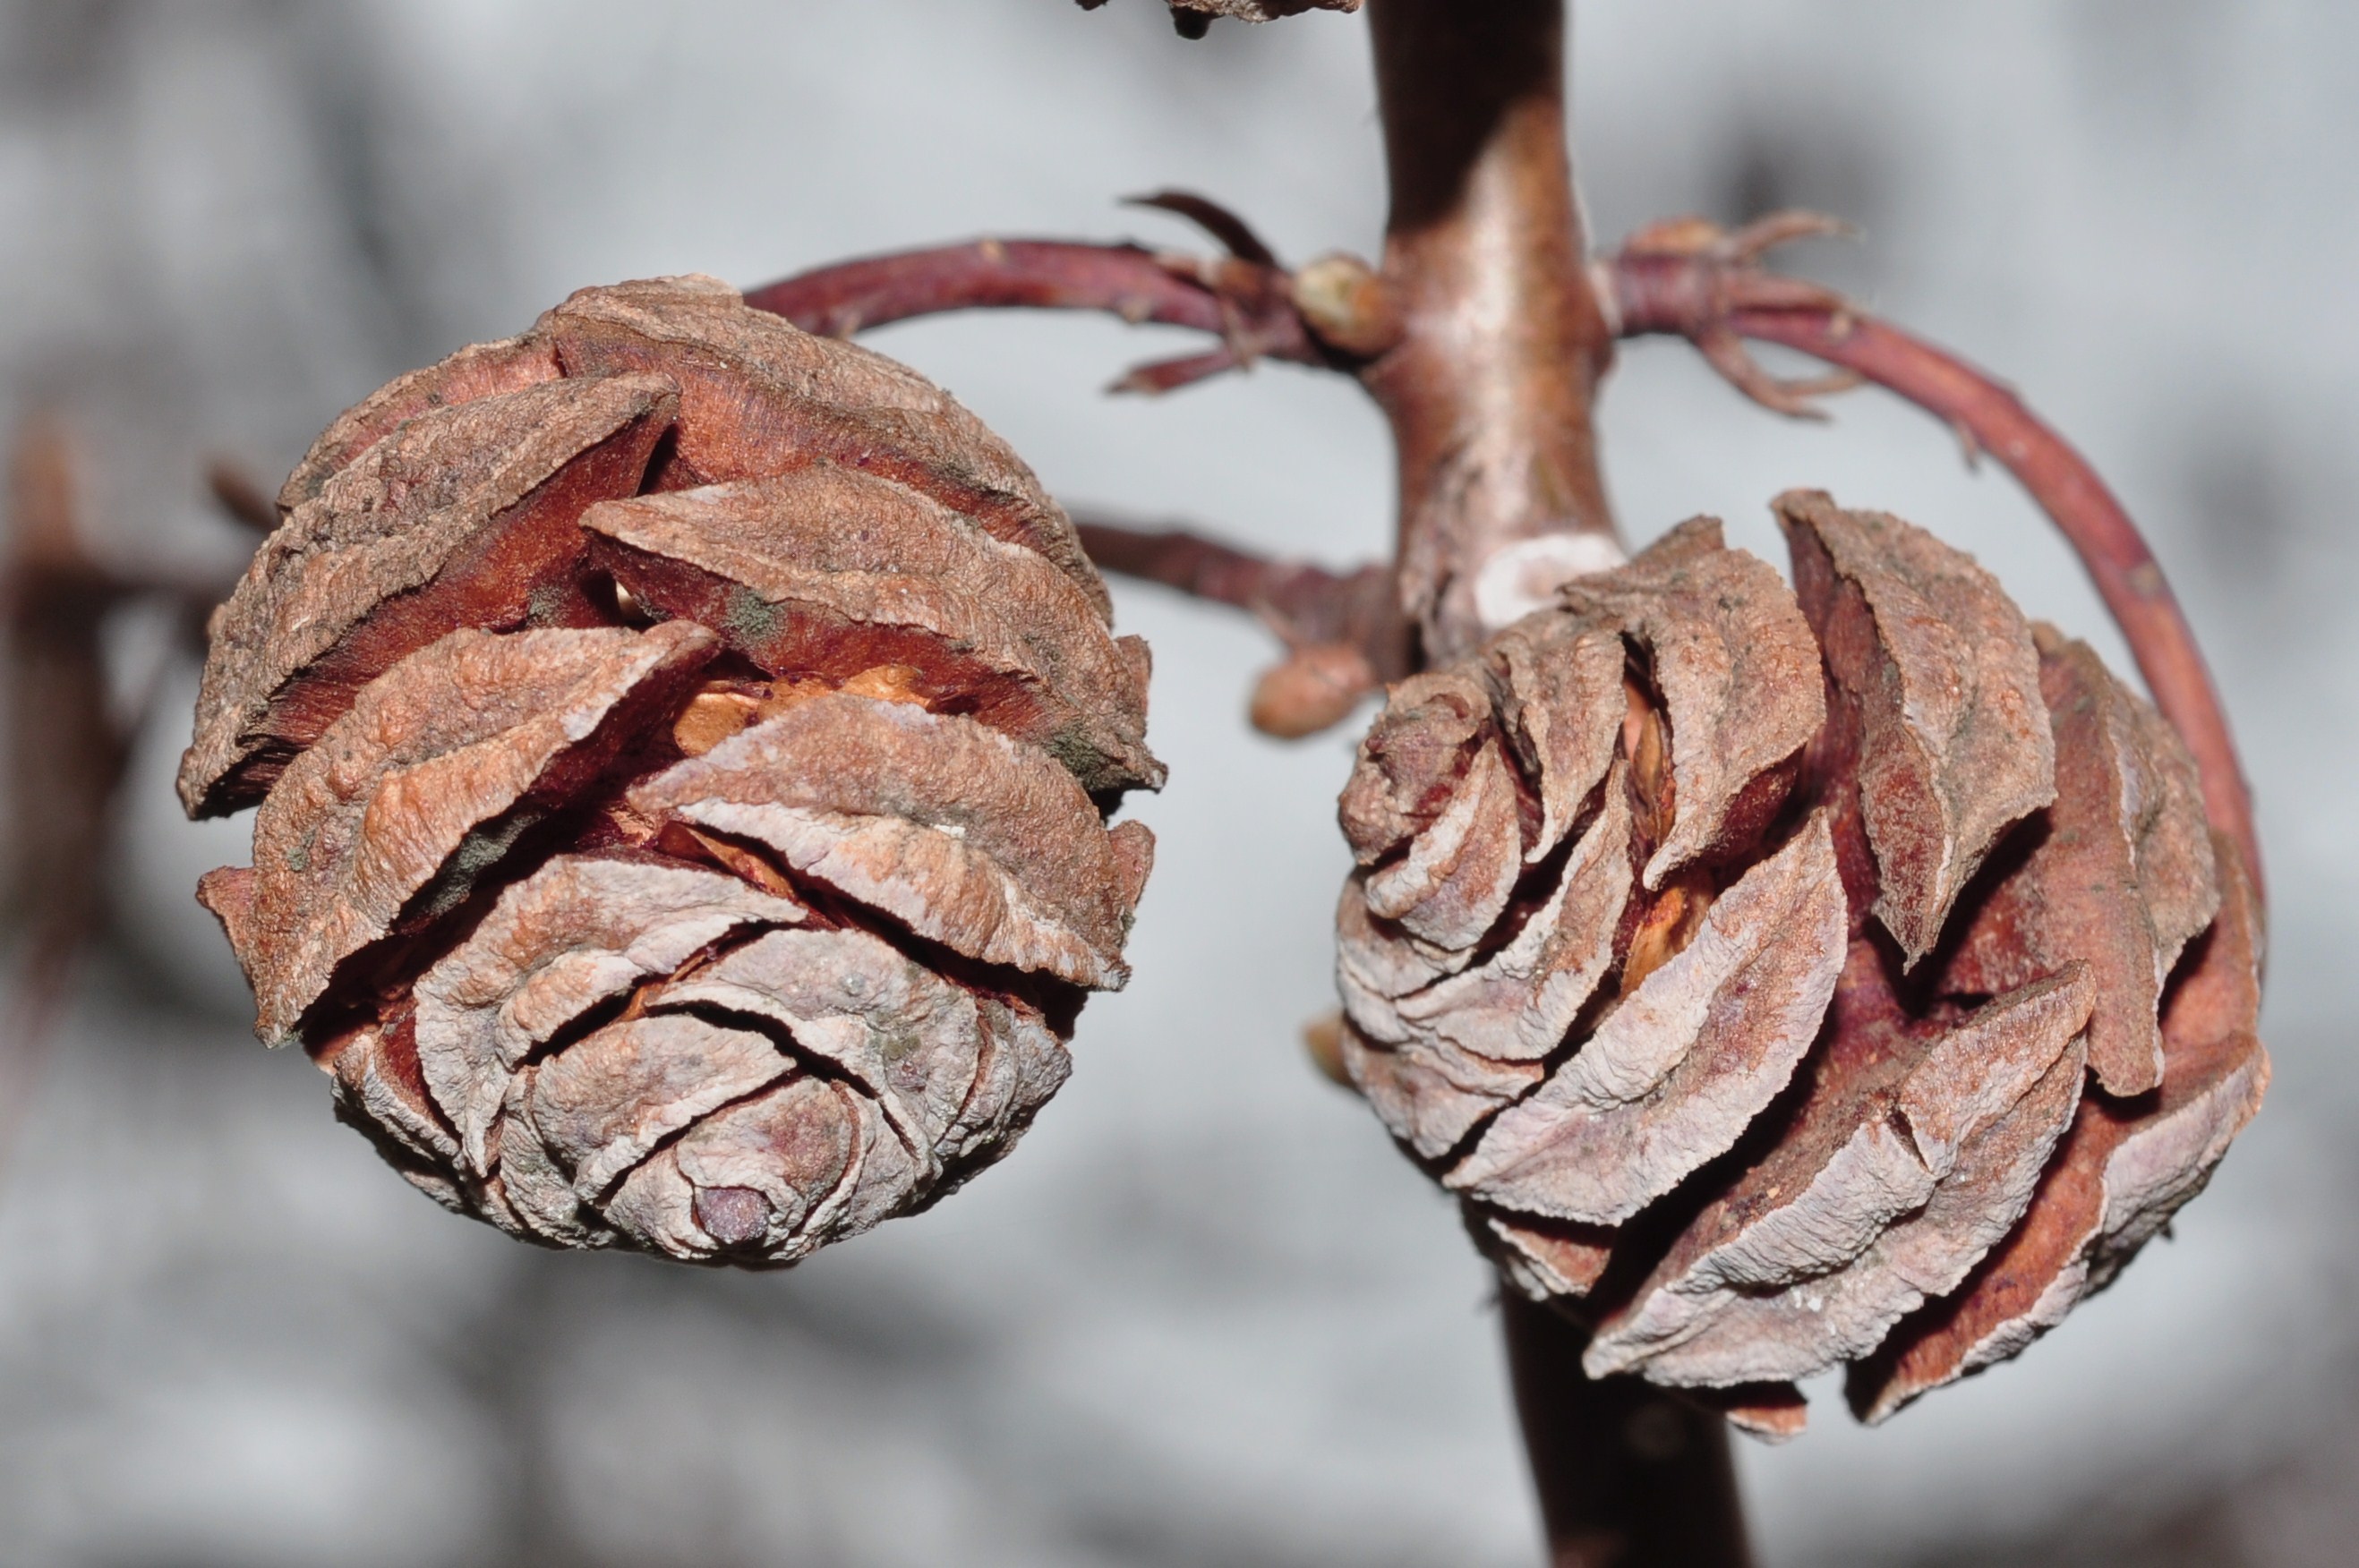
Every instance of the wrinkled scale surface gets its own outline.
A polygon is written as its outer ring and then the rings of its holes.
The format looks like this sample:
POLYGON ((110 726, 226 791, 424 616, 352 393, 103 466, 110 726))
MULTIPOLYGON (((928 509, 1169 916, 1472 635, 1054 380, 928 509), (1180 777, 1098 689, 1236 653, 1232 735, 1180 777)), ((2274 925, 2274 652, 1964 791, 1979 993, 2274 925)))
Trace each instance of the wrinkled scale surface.
POLYGON ((386 385, 328 427, 281 491, 283 524, 216 617, 181 793, 192 815, 256 805, 254 864, 212 872, 200 886, 254 984, 261 1037, 302 1045, 333 1078, 337 1106, 408 1179, 446 1205, 546 1246, 633 1248, 696 1262, 774 1266, 936 1201, 1004 1152, 1070 1073, 1067 1041, 1083 995, 1125 982, 1124 945, 1153 856, 1146 827, 1107 821, 1125 791, 1162 782, 1146 741, 1147 649, 1110 632, 1105 592, 1067 520, 1016 456, 942 391, 895 362, 753 310, 712 279, 680 277, 582 291, 516 339, 472 347, 386 385))
POLYGON ((1795 587, 1699 518, 1495 636, 1464 662, 1398 683, 1368 732, 1338 812, 1356 860, 1336 917, 1344 1067, 1396 1138, 1462 1203, 1469 1232, 1515 1288, 1586 1326, 1590 1374, 1645 1376, 1774 1441, 1804 1426, 1799 1380, 1843 1366, 1854 1411, 1878 1422, 1930 1390, 2017 1353, 2114 1275, 2202 1185, 2266 1089, 2268 1063, 2256 1037, 2261 917, 2233 846, 2207 830, 2192 762, 2167 725, 2080 643, 2032 624, 1973 559, 1900 519, 1796 492, 1777 499, 1795 587))

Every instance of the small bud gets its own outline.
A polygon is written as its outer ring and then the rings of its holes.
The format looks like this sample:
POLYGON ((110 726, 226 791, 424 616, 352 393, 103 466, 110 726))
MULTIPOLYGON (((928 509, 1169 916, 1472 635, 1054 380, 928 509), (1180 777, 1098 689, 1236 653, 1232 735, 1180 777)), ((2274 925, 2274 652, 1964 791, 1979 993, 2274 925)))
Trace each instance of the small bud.
POLYGON ((1341 722, 1381 684, 1367 658, 1359 650, 1343 644, 1313 644, 1293 650, 1286 660, 1266 671, 1256 685, 1249 709, 1250 721, 1256 730, 1279 739, 1297 740, 1319 733, 1341 722))
POLYGON ((1352 1087, 1352 1081, 1343 1061, 1343 1021, 1341 1011, 1330 1011, 1303 1024, 1300 1040, 1311 1063, 1323 1076, 1342 1087, 1352 1087))
POLYGON ((1318 258, 1292 274, 1291 298, 1306 323, 1321 342, 1340 351, 1363 358, 1376 358, 1398 341, 1403 328, 1390 286, 1362 259, 1340 252, 1318 258))

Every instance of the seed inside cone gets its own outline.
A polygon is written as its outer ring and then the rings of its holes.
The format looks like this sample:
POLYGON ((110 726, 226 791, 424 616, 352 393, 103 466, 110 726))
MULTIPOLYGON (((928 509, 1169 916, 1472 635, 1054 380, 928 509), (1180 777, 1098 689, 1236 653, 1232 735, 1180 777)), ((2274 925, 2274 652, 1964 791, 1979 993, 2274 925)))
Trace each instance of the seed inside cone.
POLYGON ((1468 659, 1396 686, 1364 741, 1340 816, 1358 861, 1338 915, 1344 1066, 1386 1126, 1465 1203, 1469 1232, 1516 1290, 1587 1320, 1593 1375, 1630 1372, 1678 1389, 1773 1441, 1801 1429, 1799 1379, 1847 1362, 1854 1409, 1878 1421, 1928 1390, 2020 1350, 2118 1270, 2198 1190, 2259 1101, 2267 1065, 2256 1038, 2256 918, 2233 848, 2206 832, 2191 762, 2171 731, 2082 645, 2029 623, 1985 571, 1910 524, 1799 492, 1778 499, 1798 590, 1697 519, 1618 569, 1582 579, 1468 659), (1567 1008, 1534 955, 1589 948, 1596 968, 1567 1008))
POLYGON ((579 293, 526 333, 404 377, 335 422, 287 483, 290 516, 217 621, 182 793, 194 812, 260 799, 255 866, 212 872, 201 887, 255 982, 265 1037, 300 1040, 334 1078, 340 1111, 437 1201, 543 1244, 636 1248, 687 1260, 777 1266, 929 1202, 1006 1152, 1070 1071, 1065 1044, 1085 991, 1123 982, 1122 949, 1152 856, 1144 827, 1105 822, 1125 791, 1161 782, 1145 741, 1146 648, 1107 630, 1104 592, 1065 518, 1015 455, 937 387, 864 350, 800 333, 706 279, 671 279, 579 293))

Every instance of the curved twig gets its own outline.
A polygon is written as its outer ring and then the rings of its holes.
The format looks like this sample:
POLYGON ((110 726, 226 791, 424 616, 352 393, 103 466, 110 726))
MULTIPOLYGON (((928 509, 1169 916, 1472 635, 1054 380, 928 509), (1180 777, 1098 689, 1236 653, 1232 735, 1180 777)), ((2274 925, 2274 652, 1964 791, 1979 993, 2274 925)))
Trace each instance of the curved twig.
POLYGON ((1275 267, 1280 265, 1275 253, 1242 216, 1220 203, 1196 193, 1175 189, 1165 189, 1125 199, 1125 205, 1166 211, 1191 222, 1222 244, 1230 254, 1242 260, 1275 267))
POLYGON ((245 467, 227 458, 216 457, 208 465, 205 482, 221 515, 258 535, 266 536, 277 530, 281 521, 275 501, 245 467))
MULTIPOLYGON (((1715 341, 1742 337, 1796 349, 1882 386, 1937 416, 2007 469, 2054 523, 2079 557, 2124 634, 2158 706, 2180 734, 2199 765, 2211 823, 2237 840, 2258 887, 2262 866, 2249 794, 2226 717, 2190 627, 2149 547, 2121 503, 2086 460, 2001 383, 1942 349, 1862 312, 1816 287, 1753 271, 1757 248, 1734 255, 1709 248, 1678 250, 1631 246, 1606 264, 1624 334, 1669 333, 1688 337, 1710 352, 1715 341)), ((1796 413, 1766 396, 1713 354, 1713 362, 1756 400, 1796 413)), ((1773 384, 1790 397, 1795 384, 1773 384)))
POLYGON ((807 330, 838 336, 919 316, 984 308, 1081 310, 1113 314, 1131 323, 1177 326, 1215 334, 1223 341, 1221 351, 1136 370, 1117 385, 1125 390, 1162 391, 1263 357, 1328 368, 1349 368, 1351 359, 1322 345, 1291 300, 1289 274, 1273 263, 1241 255, 1209 258, 1151 251, 1138 245, 984 238, 969 243, 863 258, 806 272, 748 292, 746 303, 783 316, 807 330))

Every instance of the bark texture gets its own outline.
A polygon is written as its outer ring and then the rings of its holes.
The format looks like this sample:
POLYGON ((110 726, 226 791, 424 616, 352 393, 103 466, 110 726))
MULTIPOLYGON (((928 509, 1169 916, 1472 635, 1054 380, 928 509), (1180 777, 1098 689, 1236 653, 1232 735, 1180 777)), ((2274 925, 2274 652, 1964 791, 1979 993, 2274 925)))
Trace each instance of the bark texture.
POLYGON ((1111 633, 1103 589, 1070 523, 1013 452, 939 389, 896 363, 755 310, 707 278, 583 290, 516 340, 469 348, 377 392, 328 428, 281 492, 283 521, 212 624, 212 643, 180 788, 192 815, 256 805, 254 864, 211 872, 200 886, 255 987, 262 1038, 302 1044, 334 1078, 338 1106, 409 1180, 449 1206, 549 1246, 635 1248, 686 1260, 773 1266, 935 1200, 1005 1152, 1068 1074, 1067 1041, 1084 993, 1125 982, 1123 949, 1153 852, 1143 826, 1107 823, 1125 791, 1162 782, 1146 741, 1147 648, 1111 633))
POLYGON ((1793 556, 1794 589, 1700 518, 1617 569, 1580 578, 1462 661, 1397 683, 1363 744, 1339 813, 1358 860, 1338 912, 1343 1065, 1397 1139, 1465 1204, 1470 1231, 1521 1294, 1578 1321, 1591 1378, 1636 1373, 1773 1439, 1801 1430, 1800 1379, 1848 1365, 1853 1407, 1877 1421, 1930 1388, 2017 1352, 2114 1273, 2198 1190, 2259 1101, 2268 1067, 2256 1036, 2258 916, 2234 843, 2207 830, 2193 763, 2167 725, 2080 644, 2032 624, 1973 560, 1901 520, 1796 492, 1776 503, 1793 556))

